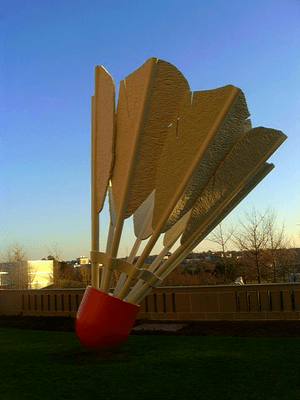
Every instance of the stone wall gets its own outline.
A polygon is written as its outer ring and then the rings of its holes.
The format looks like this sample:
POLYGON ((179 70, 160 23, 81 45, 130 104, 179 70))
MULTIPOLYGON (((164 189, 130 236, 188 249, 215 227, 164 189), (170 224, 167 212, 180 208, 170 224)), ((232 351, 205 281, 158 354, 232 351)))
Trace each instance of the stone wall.
MULTIPOLYGON (((300 319, 300 283, 287 283, 285 284, 271 284, 231 286, 162 287, 156 289, 142 302, 140 311, 137 319, 184 321, 219 320, 294 320, 300 319)), ((16 315, 20 314, 34 316, 75 316, 84 293, 84 289, 56 289, 54 290, 0 290, 0 315, 16 315)))

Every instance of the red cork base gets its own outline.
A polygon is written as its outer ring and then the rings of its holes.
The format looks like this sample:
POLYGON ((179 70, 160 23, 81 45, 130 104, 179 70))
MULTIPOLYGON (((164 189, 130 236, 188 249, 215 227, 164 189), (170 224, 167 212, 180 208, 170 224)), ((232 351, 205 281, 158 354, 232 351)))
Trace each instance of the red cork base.
POLYGON ((84 346, 98 353, 107 354, 121 346, 127 339, 131 331, 140 307, 124 301, 100 291, 94 288, 89 286, 86 290, 76 316, 75 325, 76 333, 79 340, 84 346))

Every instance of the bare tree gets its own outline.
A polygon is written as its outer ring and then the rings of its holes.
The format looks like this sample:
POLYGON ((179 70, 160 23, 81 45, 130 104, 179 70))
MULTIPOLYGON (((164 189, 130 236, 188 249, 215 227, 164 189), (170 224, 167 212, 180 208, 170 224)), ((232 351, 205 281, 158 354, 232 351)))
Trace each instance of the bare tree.
POLYGON ((53 287, 59 287, 60 273, 60 267, 62 254, 62 250, 59 247, 57 243, 50 248, 48 246, 48 250, 49 256, 48 254, 47 260, 52 260, 53 262, 53 273, 51 273, 49 277, 49 281, 55 286, 53 287))
POLYGON ((253 275, 253 269, 251 265, 249 263, 247 259, 246 261, 244 254, 239 259, 235 260, 235 265, 238 275, 238 277, 242 277, 243 283, 247 283, 250 281, 255 280, 255 275, 253 275))
POLYGON ((279 225, 277 221, 277 213, 268 208, 263 212, 259 212, 254 208, 249 212, 245 213, 244 221, 240 221, 239 229, 233 240, 237 247, 242 251, 243 255, 242 265, 248 269, 248 275, 252 276, 250 271, 259 284, 264 279, 271 279, 272 282, 277 282, 279 274, 282 274, 283 259, 286 259, 286 249, 289 242, 285 234, 285 224, 279 225))
POLYGON ((86 265, 81 265, 80 268, 79 273, 80 281, 83 282, 84 286, 91 285, 91 267, 85 264, 86 265))
POLYGON ((272 280, 275 284, 277 282, 278 274, 280 270, 282 264, 281 262, 286 254, 285 250, 288 246, 289 241, 285 234, 285 227, 283 223, 280 227, 277 222, 277 216, 276 212, 268 210, 266 221, 266 226, 268 238, 267 253, 269 260, 270 269, 271 269, 272 280))
POLYGON ((243 254, 243 263, 254 271, 254 274, 258 283, 262 283, 262 277, 266 277, 266 250, 268 246, 269 238, 269 232, 268 217, 269 209, 262 213, 258 212, 254 207, 250 212, 245 212, 245 221, 239 221, 239 227, 238 232, 234 234, 233 241, 243 254))
POLYGON ((221 249, 221 256, 224 268, 224 280, 225 284, 227 283, 228 279, 227 263, 227 259, 226 254, 228 249, 227 246, 234 233, 234 229, 235 228, 231 227, 224 228, 221 223, 212 231, 212 232, 207 239, 208 240, 215 243, 219 245, 221 249))
POLYGON ((5 247, 2 257, 4 262, 4 266, 8 274, 8 284, 11 289, 27 289, 29 283, 30 285, 30 280, 33 275, 29 277, 28 275, 27 260, 27 255, 24 249, 19 243, 16 242, 12 244, 5 247))

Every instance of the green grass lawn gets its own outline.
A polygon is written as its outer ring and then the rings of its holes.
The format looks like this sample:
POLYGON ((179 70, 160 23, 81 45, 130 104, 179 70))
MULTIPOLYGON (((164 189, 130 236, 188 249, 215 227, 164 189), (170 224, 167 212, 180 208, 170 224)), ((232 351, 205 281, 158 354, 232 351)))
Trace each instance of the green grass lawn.
POLYGON ((300 399, 300 338, 263 338, 180 336, 131 336, 125 345, 112 356, 105 358, 95 357, 79 343, 74 333, 25 330, 9 328, 0 328, 0 400, 46 400, 73 399, 71 400, 122 399, 154 399, 213 399, 218 400, 233 399, 300 399))

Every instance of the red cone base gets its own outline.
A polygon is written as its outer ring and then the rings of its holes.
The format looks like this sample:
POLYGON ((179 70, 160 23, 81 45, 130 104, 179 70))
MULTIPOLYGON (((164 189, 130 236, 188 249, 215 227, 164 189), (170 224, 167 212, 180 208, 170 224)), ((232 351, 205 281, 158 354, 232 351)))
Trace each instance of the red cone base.
POLYGON ((76 316, 75 326, 77 337, 84 346, 101 353, 107 353, 121 346, 127 339, 131 331, 140 307, 124 301, 100 291, 92 287, 87 287, 76 316))

